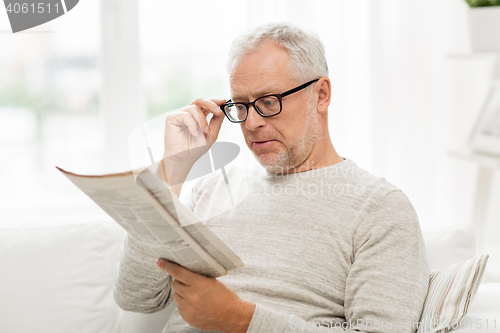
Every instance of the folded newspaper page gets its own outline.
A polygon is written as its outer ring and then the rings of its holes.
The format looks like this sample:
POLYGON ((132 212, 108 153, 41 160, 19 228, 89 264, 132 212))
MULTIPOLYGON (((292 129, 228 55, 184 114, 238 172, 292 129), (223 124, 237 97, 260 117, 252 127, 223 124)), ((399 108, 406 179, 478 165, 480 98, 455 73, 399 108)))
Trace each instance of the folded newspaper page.
POLYGON ((181 204, 177 196, 171 192, 170 187, 146 169, 141 174, 135 182, 133 171, 121 173, 96 176, 88 175, 80 175, 55 167, 62 173, 119 224, 135 239, 159 257, 172 261, 196 273, 211 277, 226 275, 227 271, 245 266, 240 258, 191 212, 188 208, 181 204), (184 226, 179 223, 180 219, 184 226))

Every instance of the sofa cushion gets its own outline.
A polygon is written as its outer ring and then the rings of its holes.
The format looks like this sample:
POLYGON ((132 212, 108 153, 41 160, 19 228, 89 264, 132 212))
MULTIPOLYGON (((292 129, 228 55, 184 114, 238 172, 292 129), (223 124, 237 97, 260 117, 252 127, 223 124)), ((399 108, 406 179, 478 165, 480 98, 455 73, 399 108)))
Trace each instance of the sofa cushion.
POLYGON ((77 219, 73 217, 68 219, 60 219, 7 222, 0 223, 0 309, 0 332, 19 333, 32 332, 71 333, 119 332, 120 310, 115 303, 112 296, 113 272, 124 231, 115 222, 104 220, 93 220, 77 219))
POLYGON ((428 292, 425 301, 420 320, 420 326, 417 333, 430 332, 446 332, 454 328, 459 328, 460 322, 467 312, 470 304, 474 297, 483 275, 487 260, 489 255, 482 255, 469 260, 451 265, 441 270, 433 270, 430 276, 428 292))
POLYGON ((172 313, 175 309, 176 305, 175 301, 168 306, 164 309, 160 311, 150 314, 136 313, 128 311, 123 311, 121 322, 121 333, 161 333, 165 327, 172 313))
POLYGON ((454 226, 432 229, 423 229, 422 231, 428 259, 429 267, 431 271, 443 268, 455 263, 467 260, 473 258, 475 254, 475 248, 474 231, 472 227, 468 225, 460 225, 458 226, 454 226))

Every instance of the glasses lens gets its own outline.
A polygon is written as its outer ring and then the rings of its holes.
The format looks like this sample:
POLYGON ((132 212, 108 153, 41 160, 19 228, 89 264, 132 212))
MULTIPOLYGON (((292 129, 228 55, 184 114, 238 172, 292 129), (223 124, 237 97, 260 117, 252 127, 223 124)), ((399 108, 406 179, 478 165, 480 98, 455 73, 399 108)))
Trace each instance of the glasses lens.
POLYGON ((227 104, 224 108, 226 114, 230 120, 235 121, 240 121, 245 120, 245 119, 247 115, 247 110, 245 105, 236 103, 234 104, 227 104))
POLYGON ((280 106, 280 102, 278 98, 274 96, 265 96, 255 101, 256 106, 264 115, 268 116, 276 114, 280 112, 281 111, 280 106))

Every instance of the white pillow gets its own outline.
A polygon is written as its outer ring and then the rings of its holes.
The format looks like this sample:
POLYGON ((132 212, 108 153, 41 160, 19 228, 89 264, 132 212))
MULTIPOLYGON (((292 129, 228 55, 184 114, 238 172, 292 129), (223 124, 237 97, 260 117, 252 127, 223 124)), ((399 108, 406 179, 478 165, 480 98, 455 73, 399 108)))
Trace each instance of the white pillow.
POLYGON ((96 333, 119 332, 119 318, 121 311, 115 303, 112 294, 113 273, 124 231, 115 222, 103 220, 86 221, 72 218, 46 221, 36 220, 31 221, 1 222, 0 227, 0 332, 18 333, 35 332, 66 333, 96 333))
POLYGON ((453 329, 460 328, 460 320, 465 316, 472 301, 482 278, 489 255, 482 255, 466 261, 457 263, 440 270, 436 270, 432 271, 429 279, 429 286, 421 316, 418 333, 431 332, 447 332, 453 329))
POLYGON ((460 225, 458 226, 453 226, 436 229, 424 229, 422 230, 430 271, 443 268, 455 263, 467 260, 473 258, 475 254, 475 248, 474 231, 472 227, 468 225, 460 225))

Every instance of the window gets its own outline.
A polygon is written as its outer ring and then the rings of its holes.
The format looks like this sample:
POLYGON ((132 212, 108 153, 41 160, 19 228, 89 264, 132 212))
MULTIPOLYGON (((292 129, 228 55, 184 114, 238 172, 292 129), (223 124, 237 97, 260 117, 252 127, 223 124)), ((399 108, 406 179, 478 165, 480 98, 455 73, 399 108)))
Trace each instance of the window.
MULTIPOLYGON (((99 209, 55 169, 56 165, 76 172, 91 173, 118 171, 128 168, 127 135, 144 121, 189 104, 197 97, 230 98, 229 84, 225 66, 230 43, 241 32, 252 26, 271 21, 290 21, 317 32, 325 45, 329 64, 333 95, 329 117, 332 139, 338 152, 359 151, 359 158, 350 153, 351 159, 360 160, 369 150, 369 117, 368 98, 358 98, 369 95, 367 72, 367 12, 340 1, 318 0, 307 2, 276 0, 234 1, 226 0, 202 1, 110 1, 80 1, 75 9, 55 20, 25 32, 0 34, 0 151, 0 201, 4 207, 45 206, 49 204, 58 207, 73 204, 99 209), (137 79, 123 80, 120 73, 137 71, 137 79), (120 158, 120 170, 102 167, 120 158), (139 42, 127 44, 122 38, 137 38, 139 42), (116 51, 115 43, 122 45, 127 51, 116 51)), ((239 126, 224 120, 218 140, 238 143, 248 158, 253 158, 246 148, 239 126)), ((0 11, 0 31, 11 31, 6 13, 0 11)))
MULTIPOLYGON (((103 131, 99 108, 100 75, 98 62, 100 38, 99 13, 99 1, 82 1, 74 10, 55 20, 25 32, 0 34, 0 152, 0 201, 4 208, 44 205, 50 202, 82 199, 82 195, 74 190, 73 186, 55 169, 55 165, 71 168, 77 166, 92 169, 103 156, 103 131)), ((6 13, 3 9, 0 13, 0 30, 7 32, 11 29, 6 13)))

